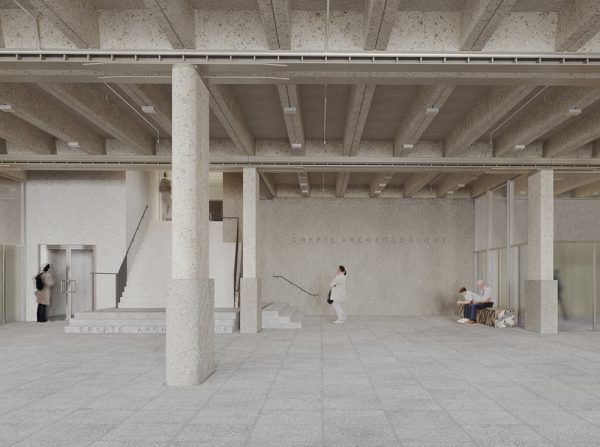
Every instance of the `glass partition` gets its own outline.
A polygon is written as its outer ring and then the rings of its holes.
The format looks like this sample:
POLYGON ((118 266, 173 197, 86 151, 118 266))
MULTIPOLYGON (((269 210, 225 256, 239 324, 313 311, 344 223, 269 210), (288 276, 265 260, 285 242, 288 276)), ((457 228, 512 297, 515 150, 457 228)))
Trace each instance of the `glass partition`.
POLYGON ((593 243, 581 242, 556 242, 554 249, 554 276, 558 283, 558 295, 559 331, 592 331, 594 323, 594 284, 593 257, 594 252, 593 243))

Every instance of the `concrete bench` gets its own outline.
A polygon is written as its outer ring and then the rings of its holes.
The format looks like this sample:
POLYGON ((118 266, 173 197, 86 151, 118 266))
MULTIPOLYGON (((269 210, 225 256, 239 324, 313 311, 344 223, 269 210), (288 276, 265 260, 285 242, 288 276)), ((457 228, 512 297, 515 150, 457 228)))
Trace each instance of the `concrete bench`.
MULTIPOLYGON (((496 307, 487 308, 478 309, 476 319, 477 323, 495 327, 495 321, 499 314, 503 309, 496 307)), ((463 317, 464 305, 462 304, 456 304, 456 309, 457 315, 463 317)))

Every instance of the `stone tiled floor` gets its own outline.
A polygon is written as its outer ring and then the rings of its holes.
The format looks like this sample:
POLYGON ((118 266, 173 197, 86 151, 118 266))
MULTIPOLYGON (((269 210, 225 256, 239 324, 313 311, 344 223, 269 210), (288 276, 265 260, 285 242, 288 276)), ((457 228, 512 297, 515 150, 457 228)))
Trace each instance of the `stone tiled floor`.
POLYGON ((218 371, 200 388, 168 389, 164 386, 164 336, 62 334, 62 324, 13 324, 0 327, 0 446, 92 446, 97 447, 152 446, 450 446, 600 446, 600 334, 566 332, 557 336, 541 336, 514 329, 463 326, 442 318, 352 318, 344 325, 332 325, 327 319, 308 318, 302 330, 264 331, 257 336, 217 335, 218 371))

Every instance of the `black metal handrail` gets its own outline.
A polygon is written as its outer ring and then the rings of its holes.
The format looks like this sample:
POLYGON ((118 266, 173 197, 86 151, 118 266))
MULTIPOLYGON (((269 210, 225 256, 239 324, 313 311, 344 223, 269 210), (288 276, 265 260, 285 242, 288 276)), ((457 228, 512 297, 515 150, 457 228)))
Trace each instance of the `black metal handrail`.
POLYGON ((242 266, 238 269, 238 260, 240 259, 241 255, 239 248, 239 217, 222 217, 223 220, 236 220, 236 231, 235 252, 233 281, 234 289, 234 308, 239 308, 240 302, 240 280, 242 272, 242 266))
POLYGON ((297 288, 307 294, 314 297, 318 297, 319 295, 320 294, 315 294, 308 291, 303 288, 290 280, 287 278, 283 276, 278 275, 274 275, 273 278, 277 278, 285 280, 287 282, 293 286, 297 288))
POLYGON ((116 306, 117 308, 120 302, 121 296, 125 288, 127 280, 127 257, 133 243, 150 204, 147 204, 144 209, 130 242, 129 243, 125 254, 121 264, 117 272, 91 272, 92 275, 115 275, 115 294, 116 306))

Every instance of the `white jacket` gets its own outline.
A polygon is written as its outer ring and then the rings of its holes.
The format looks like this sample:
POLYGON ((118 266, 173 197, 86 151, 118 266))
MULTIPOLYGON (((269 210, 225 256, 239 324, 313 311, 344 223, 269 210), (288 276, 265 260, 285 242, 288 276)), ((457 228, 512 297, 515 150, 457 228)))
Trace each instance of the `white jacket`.
POLYGON ((331 288, 331 300, 339 302, 345 301, 346 297, 346 276, 343 274, 338 274, 330 284, 331 288))

